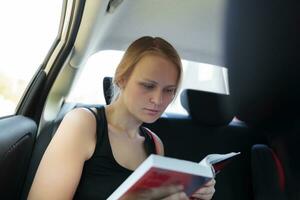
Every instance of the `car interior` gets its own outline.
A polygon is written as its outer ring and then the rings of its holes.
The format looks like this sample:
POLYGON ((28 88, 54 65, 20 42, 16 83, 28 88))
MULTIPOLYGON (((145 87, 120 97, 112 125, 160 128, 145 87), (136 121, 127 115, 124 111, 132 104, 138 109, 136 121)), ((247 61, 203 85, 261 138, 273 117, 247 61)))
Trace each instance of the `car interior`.
POLYGON ((205 1, 193 0, 186 1, 176 0, 140 0, 136 1, 124 0, 64 0, 60 28, 57 38, 44 61, 33 78, 17 108, 15 115, 0 118, 0 199, 26 199, 39 163, 49 143, 65 114, 76 107, 99 107, 110 103, 111 95, 112 77, 106 77, 88 87, 103 88, 104 104, 68 102, 67 97, 90 56, 102 50, 125 50, 132 41, 144 35, 159 36, 164 38, 174 45, 183 59, 226 67, 228 71, 229 94, 224 94, 188 88, 184 89, 177 97, 188 114, 166 113, 153 124, 143 124, 159 136, 164 144, 166 156, 198 162, 208 154, 217 153, 242 152, 216 176, 216 191, 213 199, 238 200, 300 200, 300 163, 298 159, 300 138, 300 103, 299 71, 300 56, 299 2, 290 0, 283 1, 275 0, 258 1, 210 0, 205 1))

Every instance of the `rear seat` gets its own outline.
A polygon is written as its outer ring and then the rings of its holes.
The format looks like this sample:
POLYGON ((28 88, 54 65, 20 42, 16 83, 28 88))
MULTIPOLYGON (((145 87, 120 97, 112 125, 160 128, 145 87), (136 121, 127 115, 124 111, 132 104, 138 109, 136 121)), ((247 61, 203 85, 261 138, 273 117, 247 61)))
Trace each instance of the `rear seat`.
POLYGON ((215 153, 226 153, 239 150, 242 154, 225 168, 217 177, 216 191, 214 199, 221 199, 242 200, 253 199, 252 181, 251 174, 251 148, 253 144, 261 143, 265 145, 266 141, 259 132, 254 132, 243 123, 236 120, 232 120, 234 116, 230 109, 230 101, 229 96, 202 91, 188 89, 181 92, 181 98, 182 104, 189 114, 188 116, 180 115, 170 115, 160 118, 156 123, 145 125, 159 135, 163 142, 165 147, 166 156, 174 157, 198 162, 208 154, 215 153))
MULTIPOLYGON (((254 135, 251 130, 243 123, 233 119, 233 114, 230 108, 229 96, 202 91, 190 90, 184 90, 181 95, 182 104, 190 115, 169 114, 165 115, 153 124, 147 124, 145 125, 158 134, 164 143, 166 156, 169 156, 198 162, 208 154, 215 153, 226 153, 234 151, 241 151, 242 153, 240 157, 236 159, 223 170, 217 177, 216 193, 213 200, 221 199, 242 200, 253 199, 250 152, 252 145, 258 143, 265 143, 264 139, 258 132, 254 135)), ((37 142, 23 193, 23 199, 25 199, 28 192, 38 165, 43 153, 66 112, 74 108, 87 105, 77 104, 65 104, 61 110, 56 120, 42 130, 37 142)), ((110 100, 110 96, 106 96, 107 104, 110 100)), ((101 105, 88 105, 91 107, 101 105)))

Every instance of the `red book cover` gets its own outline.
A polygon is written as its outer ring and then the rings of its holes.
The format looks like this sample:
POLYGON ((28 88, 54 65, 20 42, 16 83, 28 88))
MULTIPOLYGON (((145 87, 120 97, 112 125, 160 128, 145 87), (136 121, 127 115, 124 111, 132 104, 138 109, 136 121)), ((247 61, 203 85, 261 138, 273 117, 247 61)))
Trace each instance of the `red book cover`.
POLYGON ((210 177, 200 176, 198 175, 190 174, 163 169, 153 167, 146 172, 143 177, 136 182, 125 194, 132 193, 137 193, 137 192, 153 188, 157 188, 162 186, 166 186, 174 184, 178 184, 183 185, 187 194, 193 194, 199 187, 199 186, 204 184, 212 178, 210 177))
POLYGON ((190 196, 203 185, 210 180, 215 177, 215 170, 212 165, 227 160, 232 157, 240 153, 232 153, 228 154, 212 154, 207 156, 199 163, 183 160, 156 155, 151 155, 128 177, 107 200, 139 199, 139 197, 146 196, 148 191, 154 188, 160 188, 165 186, 176 185, 184 185, 184 192, 189 196, 190 196))

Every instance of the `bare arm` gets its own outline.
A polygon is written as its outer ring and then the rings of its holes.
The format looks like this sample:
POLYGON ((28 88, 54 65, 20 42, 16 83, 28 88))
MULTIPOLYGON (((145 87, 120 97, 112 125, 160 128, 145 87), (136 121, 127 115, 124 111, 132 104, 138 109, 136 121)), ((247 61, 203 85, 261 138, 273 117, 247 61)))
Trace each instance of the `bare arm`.
POLYGON ((32 200, 39 199, 54 199, 58 200, 63 199, 72 199, 80 179, 83 167, 85 161, 90 158, 94 150, 96 142, 96 122, 95 118, 91 112, 81 108, 70 111, 64 118, 44 154, 39 166, 29 193, 28 199, 32 200))

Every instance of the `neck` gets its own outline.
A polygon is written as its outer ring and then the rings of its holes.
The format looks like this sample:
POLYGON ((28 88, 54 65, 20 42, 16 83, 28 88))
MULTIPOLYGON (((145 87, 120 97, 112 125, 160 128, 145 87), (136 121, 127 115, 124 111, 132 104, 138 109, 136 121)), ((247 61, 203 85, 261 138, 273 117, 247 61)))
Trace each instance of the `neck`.
POLYGON ((139 132, 139 127, 141 126, 142 122, 134 117, 128 110, 126 107, 118 97, 118 100, 117 100, 108 106, 106 108, 106 113, 108 124, 114 131, 115 132, 122 134, 126 134, 131 138, 135 138, 138 136, 139 132))

